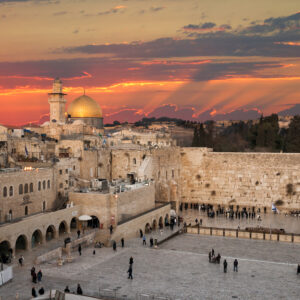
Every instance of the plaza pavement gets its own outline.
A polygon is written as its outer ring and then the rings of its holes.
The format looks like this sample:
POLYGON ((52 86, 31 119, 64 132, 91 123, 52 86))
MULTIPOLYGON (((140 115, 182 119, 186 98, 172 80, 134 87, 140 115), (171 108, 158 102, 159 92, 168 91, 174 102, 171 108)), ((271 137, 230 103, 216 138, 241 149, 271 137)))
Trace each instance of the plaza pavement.
MULTIPOLYGON (((46 289, 55 288, 63 290, 68 284, 71 291, 75 291, 77 283, 81 284, 84 294, 97 296, 106 289, 115 290, 119 299, 138 299, 137 295, 144 294, 179 299, 299 299, 300 291, 300 276, 296 274, 296 263, 300 263, 300 245, 294 244, 265 241, 249 240, 220 237, 183 234, 169 240, 156 249, 151 249, 147 246, 142 246, 142 240, 138 238, 125 242, 125 249, 118 247, 116 253, 110 248, 96 249, 96 256, 92 255, 93 248, 83 248, 83 253, 80 258, 77 252, 73 253, 75 259, 73 263, 67 264, 62 267, 57 267, 55 261, 40 265, 44 275, 42 284, 46 289), (224 274, 222 265, 209 264, 208 259, 208 253, 213 247, 216 253, 220 252, 222 259, 226 257, 228 264, 228 273, 224 274), (133 280, 127 279, 128 262, 131 255, 134 259, 133 270, 133 280), (232 264, 235 257, 239 260, 239 272, 234 274, 232 264)), ((15 268, 16 279, 0 289, 0 294, 4 300, 14 299, 15 291, 22 291, 20 299, 29 299, 32 285, 30 281, 30 266, 26 265, 22 270, 19 266, 15 268)), ((151 299, 144 296, 144 299, 151 299)))

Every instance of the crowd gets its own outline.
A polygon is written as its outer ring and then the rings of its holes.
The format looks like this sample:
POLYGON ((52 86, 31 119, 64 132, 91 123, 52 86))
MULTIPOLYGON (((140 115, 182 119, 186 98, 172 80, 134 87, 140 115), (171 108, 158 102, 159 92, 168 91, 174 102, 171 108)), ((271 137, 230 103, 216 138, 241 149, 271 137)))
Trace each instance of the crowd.
MULTIPOLYGON (((213 248, 209 253, 208 258, 209 256, 209 262, 211 263, 215 263, 220 264, 221 259, 221 255, 218 253, 219 254, 215 256, 215 252, 213 248)), ((233 270, 234 272, 238 272, 238 261, 236 258, 233 263, 233 270)), ((223 267, 224 273, 227 273, 227 268, 228 264, 225 258, 223 262, 223 267)))

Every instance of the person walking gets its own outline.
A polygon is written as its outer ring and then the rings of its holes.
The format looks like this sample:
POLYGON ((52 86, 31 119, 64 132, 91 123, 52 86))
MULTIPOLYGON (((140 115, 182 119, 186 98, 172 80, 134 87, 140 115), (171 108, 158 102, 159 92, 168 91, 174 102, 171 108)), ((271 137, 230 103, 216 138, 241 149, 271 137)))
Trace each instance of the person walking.
POLYGON ((31 269, 31 275, 32 277, 34 272, 35 274, 35 268, 34 265, 31 269))
POLYGON ((77 234, 78 238, 80 238, 81 231, 79 230, 78 229, 77 234))
POLYGON ((133 262, 133 257, 131 256, 129 260, 129 265, 132 265, 134 261, 133 262))
POLYGON ((81 287, 79 283, 77 286, 77 294, 79 295, 83 295, 83 292, 81 287))
POLYGON ((121 245, 123 249, 124 247, 124 238, 121 238, 121 245))
POLYGON ((18 261, 19 261, 19 265, 22 267, 23 266, 24 258, 25 257, 21 256, 18 261))
POLYGON ((37 275, 35 271, 34 271, 32 275, 32 281, 33 283, 37 283, 37 275))
POLYGON ((300 264, 298 264, 297 271, 297 275, 300 274, 300 264))
POLYGON ((110 225, 109 230, 110 228, 110 233, 112 236, 113 230, 113 225, 110 225))
POLYGON ((150 247, 153 247, 154 244, 153 239, 151 236, 150 241, 150 247))
POLYGON ((144 237, 143 236, 143 232, 140 228, 139 232, 140 230, 140 238, 144 237))
POLYGON ((215 255, 215 254, 213 247, 211 253, 212 257, 216 256, 215 255))
POLYGON ((35 287, 32 287, 32 297, 36 298, 37 296, 37 291, 36 293, 35 287))
POLYGON ((131 263, 127 272, 128 274, 128 279, 133 279, 132 272, 132 266, 131 263))
POLYGON ((113 250, 116 251, 117 247, 115 240, 113 243, 113 250))
POLYGON ((238 272, 238 261, 236 258, 234 261, 234 272, 238 272))
POLYGON ((79 256, 81 256, 81 254, 82 248, 80 243, 78 247, 79 256))
POLYGON ((228 266, 226 259, 225 259, 223 263, 224 271, 224 273, 227 273, 227 264, 228 266))
POLYGON ((43 275, 41 270, 39 270, 39 272, 37 274, 37 278, 38 282, 41 282, 42 278, 43 275))
POLYGON ((146 245, 146 237, 144 233, 142 240, 143 238, 143 245, 146 245))
POLYGON ((211 258, 212 258, 211 252, 210 251, 208 256, 209 258, 209 262, 211 262, 211 258))

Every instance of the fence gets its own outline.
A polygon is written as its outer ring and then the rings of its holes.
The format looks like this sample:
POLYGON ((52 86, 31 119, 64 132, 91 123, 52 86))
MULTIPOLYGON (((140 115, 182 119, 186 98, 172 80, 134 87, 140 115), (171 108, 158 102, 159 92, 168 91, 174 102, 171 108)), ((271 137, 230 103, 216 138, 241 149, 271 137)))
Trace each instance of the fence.
POLYGON ((264 240, 284 242, 300 243, 300 234, 286 233, 275 233, 271 231, 270 233, 264 232, 259 232, 242 230, 223 228, 209 227, 199 226, 190 226, 185 229, 187 233, 195 234, 210 235, 227 237, 231 237, 249 239, 264 240))
POLYGON ((13 279, 13 270, 11 266, 10 267, 6 267, 5 269, 0 272, 0 286, 1 286, 13 279))

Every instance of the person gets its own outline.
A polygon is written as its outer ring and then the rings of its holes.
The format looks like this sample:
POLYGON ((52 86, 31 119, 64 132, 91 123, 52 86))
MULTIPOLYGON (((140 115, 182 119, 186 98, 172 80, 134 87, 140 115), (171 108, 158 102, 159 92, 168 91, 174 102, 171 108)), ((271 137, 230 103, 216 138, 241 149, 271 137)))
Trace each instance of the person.
POLYGON ((111 224, 109 228, 110 230, 110 234, 114 233, 113 232, 113 226, 111 224))
POLYGON ((42 278, 42 272, 40 269, 39 272, 38 271, 37 276, 38 282, 41 282, 42 278))
POLYGON ((131 263, 127 272, 128 274, 128 279, 131 278, 129 279, 133 279, 132 272, 132 266, 131 263))
POLYGON ((153 244, 153 238, 151 236, 150 241, 150 247, 153 247, 154 242, 153 244))
POLYGON ((143 232, 140 228, 140 238, 144 237, 143 236, 143 232))
POLYGON ((81 234, 80 230, 78 230, 77 233, 78 238, 80 238, 80 234, 81 234))
POLYGON ((70 290, 68 286, 66 286, 66 288, 64 290, 65 293, 70 293, 70 290))
POLYGON ((34 286, 33 288, 32 286, 32 295, 35 299, 37 297, 37 293, 34 286))
POLYGON ((237 272, 238 272, 238 261, 236 258, 234 261, 234 271, 237 272))
POLYGON ((40 295, 44 295, 45 291, 43 287, 41 287, 38 292, 39 292, 40 295))
POLYGON ((93 255, 97 254, 96 253, 95 249, 94 251, 93 249, 93 255))
POLYGON ((300 264, 298 264, 297 270, 297 274, 300 274, 300 264))
POLYGON ((117 246, 115 240, 113 243, 113 250, 116 251, 117 246))
POLYGON ((211 252, 209 252, 209 262, 211 262, 211 258, 212 258, 211 252))
POLYGON ((225 259, 223 263, 224 271, 224 273, 227 273, 227 264, 228 266, 226 259, 225 259))
POLYGON ((200 219, 200 227, 202 224, 202 219, 200 219))
POLYGON ((31 269, 31 275, 32 277, 34 272, 35 274, 35 268, 34 265, 31 269))
POLYGON ((33 283, 37 283, 37 275, 35 271, 34 271, 32 275, 32 281, 33 283))
POLYGON ((216 256, 215 255, 213 247, 211 253, 212 257, 216 256))
POLYGON ((78 249, 79 254, 81 257, 81 253, 82 249, 81 244, 79 244, 78 249))
POLYGON ((218 254, 216 258, 216 262, 219 264, 220 264, 221 256, 218 252, 218 254))
POLYGON ((197 225, 198 223, 198 219, 196 217, 195 222, 197 225))
POLYGON ((132 265, 133 263, 133 257, 131 256, 129 260, 129 265, 132 265))
POLYGON ((24 260, 23 256, 21 256, 18 261, 19 261, 19 264, 22 268, 24 260))
POLYGON ((146 245, 146 237, 147 236, 143 235, 143 245, 146 245))
POLYGON ((121 243, 123 249, 124 247, 124 238, 121 238, 121 243))
POLYGON ((83 293, 82 289, 79 283, 77 286, 77 293, 78 295, 82 295, 83 293))

